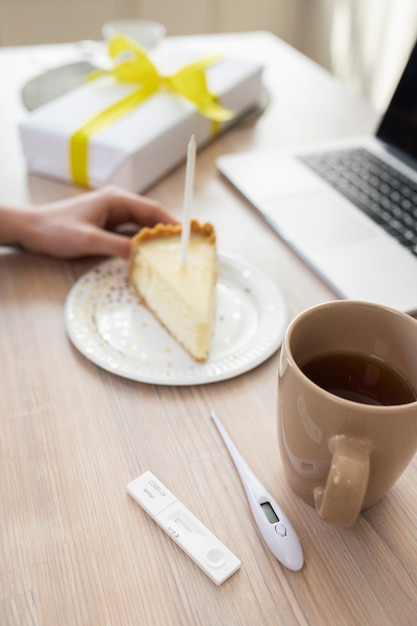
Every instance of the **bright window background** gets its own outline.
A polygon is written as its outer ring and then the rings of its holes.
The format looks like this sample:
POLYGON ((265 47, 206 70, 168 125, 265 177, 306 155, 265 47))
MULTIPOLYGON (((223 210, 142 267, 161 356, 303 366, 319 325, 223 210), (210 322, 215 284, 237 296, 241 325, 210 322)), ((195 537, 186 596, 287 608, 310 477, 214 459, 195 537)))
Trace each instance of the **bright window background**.
POLYGON ((77 41, 101 38, 101 25, 109 20, 119 18, 139 18, 154 19, 164 23, 169 35, 257 30, 269 30, 336 74, 349 85, 363 94, 377 111, 382 111, 385 107, 417 35, 417 0, 0 0, 0 46, 77 41))

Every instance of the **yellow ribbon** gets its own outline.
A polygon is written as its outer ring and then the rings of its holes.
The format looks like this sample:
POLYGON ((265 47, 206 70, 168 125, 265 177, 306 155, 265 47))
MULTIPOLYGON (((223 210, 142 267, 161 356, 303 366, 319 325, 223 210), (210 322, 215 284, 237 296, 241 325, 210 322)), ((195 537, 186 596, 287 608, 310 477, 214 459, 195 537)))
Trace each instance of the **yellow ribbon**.
POLYGON ((115 36, 108 43, 109 53, 115 65, 111 70, 96 70, 87 79, 92 80, 104 75, 110 75, 123 82, 137 83, 137 89, 90 119, 71 136, 69 146, 71 175, 74 182, 88 186, 88 142, 93 135, 126 115, 154 93, 161 90, 168 90, 186 98, 194 104, 199 113, 216 123, 229 120, 234 116, 233 112, 221 106, 218 102, 217 96, 209 91, 204 70, 219 61, 220 57, 212 55, 204 57, 182 68, 170 76, 162 76, 151 61, 144 49, 131 40, 122 36, 115 36))

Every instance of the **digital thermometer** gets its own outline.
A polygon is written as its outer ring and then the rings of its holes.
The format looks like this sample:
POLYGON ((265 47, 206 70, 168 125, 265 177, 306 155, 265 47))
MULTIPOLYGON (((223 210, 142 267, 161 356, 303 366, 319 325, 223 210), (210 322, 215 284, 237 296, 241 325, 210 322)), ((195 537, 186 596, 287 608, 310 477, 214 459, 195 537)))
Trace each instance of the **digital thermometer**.
POLYGON ((302 568, 304 561, 302 548, 293 526, 285 514, 271 495, 256 477, 241 455, 225 430, 216 414, 212 410, 211 417, 219 432, 231 456, 242 482, 254 517, 261 534, 272 553, 283 565, 292 570, 297 571, 302 568))

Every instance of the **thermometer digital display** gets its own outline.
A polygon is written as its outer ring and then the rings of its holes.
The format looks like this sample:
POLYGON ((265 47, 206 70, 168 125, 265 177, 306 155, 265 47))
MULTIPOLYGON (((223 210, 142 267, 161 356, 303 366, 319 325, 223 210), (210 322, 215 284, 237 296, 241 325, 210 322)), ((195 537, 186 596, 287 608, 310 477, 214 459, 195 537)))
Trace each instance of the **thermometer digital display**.
POLYGON ((280 521, 273 508, 270 502, 263 502, 265 503, 261 503, 261 507, 266 517, 271 524, 275 524, 279 522, 280 521))

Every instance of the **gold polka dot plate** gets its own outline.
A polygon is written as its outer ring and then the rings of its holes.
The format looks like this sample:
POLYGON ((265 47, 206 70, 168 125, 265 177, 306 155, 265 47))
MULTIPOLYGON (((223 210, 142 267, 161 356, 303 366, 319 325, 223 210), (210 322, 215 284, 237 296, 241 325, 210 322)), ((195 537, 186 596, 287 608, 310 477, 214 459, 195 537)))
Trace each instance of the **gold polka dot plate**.
POLYGON ((254 368, 266 360, 280 347, 288 319, 286 302, 279 288, 270 278, 241 258, 228 253, 218 252, 218 278, 216 288, 216 312, 214 334, 209 359, 204 363, 197 363, 188 354, 167 332, 140 302, 129 280, 127 262, 121 259, 110 259, 93 268, 79 279, 69 292, 65 306, 65 324, 70 340, 84 356, 102 368, 120 376, 145 383, 165 385, 193 385, 210 383, 232 378, 254 368))

